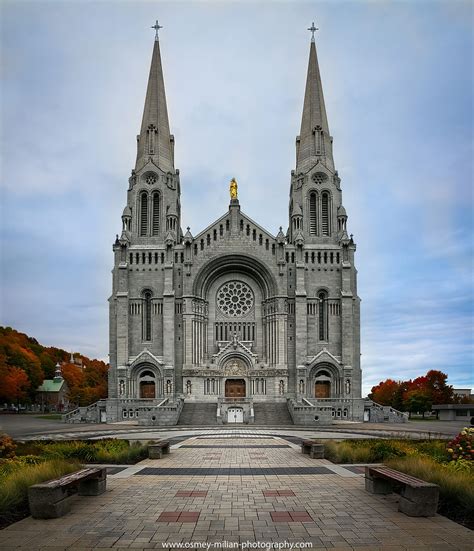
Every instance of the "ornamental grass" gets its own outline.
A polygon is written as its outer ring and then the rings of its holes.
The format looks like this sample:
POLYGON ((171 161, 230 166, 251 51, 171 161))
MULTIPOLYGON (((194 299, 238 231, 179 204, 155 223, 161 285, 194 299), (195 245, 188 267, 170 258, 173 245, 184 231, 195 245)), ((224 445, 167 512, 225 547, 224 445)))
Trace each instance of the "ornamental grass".
POLYGON ((66 474, 79 470, 81 467, 80 463, 57 459, 51 460, 42 460, 38 463, 30 463, 15 459, 9 459, 0 461, 0 527, 3 527, 29 514, 28 509, 28 489, 31 485, 58 478, 66 474))

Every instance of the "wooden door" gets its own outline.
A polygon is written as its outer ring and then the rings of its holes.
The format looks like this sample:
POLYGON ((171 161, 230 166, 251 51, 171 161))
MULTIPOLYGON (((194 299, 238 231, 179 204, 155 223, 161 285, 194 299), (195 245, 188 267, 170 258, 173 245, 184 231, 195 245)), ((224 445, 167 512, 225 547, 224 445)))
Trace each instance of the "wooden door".
POLYGON ((330 396, 330 382, 328 381, 318 381, 316 382, 315 383, 315 398, 329 398, 330 396))
POLYGON ((154 399, 155 397, 155 383, 153 382, 141 382, 140 385, 140 398, 149 399, 154 399))

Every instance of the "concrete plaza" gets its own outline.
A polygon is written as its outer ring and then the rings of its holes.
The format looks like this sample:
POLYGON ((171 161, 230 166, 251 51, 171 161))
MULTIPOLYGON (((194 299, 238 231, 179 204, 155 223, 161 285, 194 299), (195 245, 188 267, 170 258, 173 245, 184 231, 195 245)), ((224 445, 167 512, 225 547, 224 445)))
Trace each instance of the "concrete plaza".
POLYGON ((111 469, 106 493, 96 497, 75 497, 71 512, 62 518, 51 520, 24 519, 0 532, 0 549, 48 550, 163 549, 189 548, 191 542, 195 548, 224 549, 254 549, 279 545, 281 549, 297 548, 330 549, 407 550, 411 549, 472 550, 472 532, 440 515, 430 518, 411 518, 397 511, 397 495, 375 496, 365 492, 363 470, 360 466, 336 466, 325 460, 313 460, 302 454, 294 439, 268 435, 255 430, 230 433, 224 430, 214 430, 212 434, 202 434, 183 439, 172 446, 171 453, 160 460, 145 460, 135 466, 111 469))

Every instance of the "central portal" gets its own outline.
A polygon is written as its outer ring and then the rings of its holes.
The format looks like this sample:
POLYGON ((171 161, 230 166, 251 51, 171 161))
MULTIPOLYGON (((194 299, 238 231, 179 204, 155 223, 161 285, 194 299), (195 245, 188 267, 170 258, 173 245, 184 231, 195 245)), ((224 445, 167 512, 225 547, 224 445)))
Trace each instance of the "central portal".
POLYGON ((245 398, 246 394, 246 382, 242 379, 227 379, 225 383, 225 397, 234 398, 245 398))

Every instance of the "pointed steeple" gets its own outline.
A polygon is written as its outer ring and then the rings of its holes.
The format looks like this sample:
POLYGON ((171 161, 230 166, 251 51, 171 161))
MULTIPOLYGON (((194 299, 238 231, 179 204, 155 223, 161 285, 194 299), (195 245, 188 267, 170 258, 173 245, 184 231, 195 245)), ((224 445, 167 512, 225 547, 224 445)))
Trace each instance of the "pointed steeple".
POLYGON ((335 170, 332 155, 332 139, 329 130, 317 55, 314 38, 315 29, 314 24, 310 29, 313 33, 311 41, 303 111, 300 134, 297 138, 297 172, 307 172, 319 159, 329 170, 335 170))
POLYGON ((156 33, 149 76, 142 122, 140 133, 138 137, 136 170, 140 170, 150 158, 165 172, 174 171, 174 138, 170 133, 166 99, 158 33, 158 21, 155 27, 156 33))

